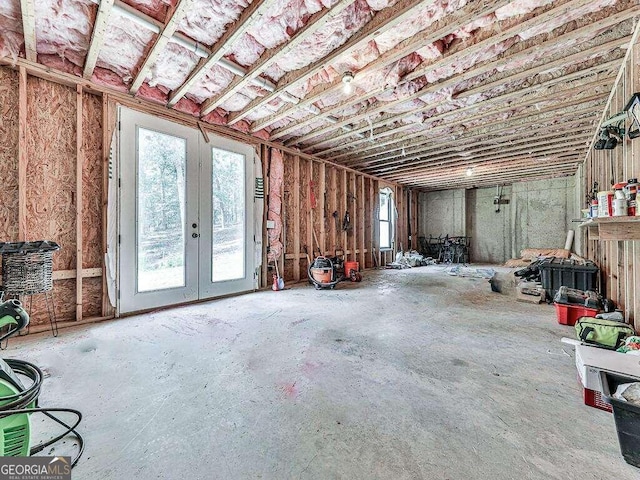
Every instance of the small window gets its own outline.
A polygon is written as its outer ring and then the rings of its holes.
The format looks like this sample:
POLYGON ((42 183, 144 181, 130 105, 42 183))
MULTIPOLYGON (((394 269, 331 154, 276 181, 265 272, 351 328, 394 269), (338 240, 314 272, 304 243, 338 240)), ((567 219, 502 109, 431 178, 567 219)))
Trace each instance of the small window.
POLYGON ((392 203, 391 190, 387 188, 380 190, 379 228, 380 236, 379 235, 380 249, 388 249, 392 248, 392 243, 393 237, 392 230, 393 226, 392 215, 392 203))

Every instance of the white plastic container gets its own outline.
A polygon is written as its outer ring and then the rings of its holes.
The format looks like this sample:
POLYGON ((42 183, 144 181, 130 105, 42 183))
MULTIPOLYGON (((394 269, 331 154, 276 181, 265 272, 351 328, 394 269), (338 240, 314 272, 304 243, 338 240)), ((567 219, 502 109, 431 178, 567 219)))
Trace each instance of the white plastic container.
POLYGON ((613 191, 602 191, 597 193, 598 205, 598 217, 609 217, 613 216, 613 199, 614 195, 613 191))

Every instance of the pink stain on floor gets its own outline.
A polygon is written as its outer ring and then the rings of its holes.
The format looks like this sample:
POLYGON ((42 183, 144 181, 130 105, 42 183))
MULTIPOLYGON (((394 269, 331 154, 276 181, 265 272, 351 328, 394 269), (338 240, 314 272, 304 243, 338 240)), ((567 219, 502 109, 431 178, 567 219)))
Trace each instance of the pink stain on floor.
POLYGON ((284 393, 287 398, 295 398, 299 395, 299 391, 295 384, 298 383, 294 381, 293 383, 288 382, 284 383, 281 383, 279 386, 280 390, 284 393))

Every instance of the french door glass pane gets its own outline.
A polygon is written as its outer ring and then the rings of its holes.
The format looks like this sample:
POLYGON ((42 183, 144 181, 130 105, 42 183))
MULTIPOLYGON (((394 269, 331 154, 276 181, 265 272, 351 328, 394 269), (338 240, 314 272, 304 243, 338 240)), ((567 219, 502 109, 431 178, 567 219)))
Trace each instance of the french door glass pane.
POLYGON ((380 221, 380 248, 390 248, 391 244, 390 239, 390 223, 386 221, 380 221))
POLYGON ((137 196, 137 290, 143 292, 185 286, 185 197, 186 181, 185 177, 186 161, 186 139, 144 129, 139 127, 138 134, 137 196))
POLYGON ((245 155, 217 148, 212 148, 212 275, 211 282, 241 279, 245 277, 245 155))
POLYGON ((381 192, 379 196, 380 200, 380 215, 379 219, 382 220, 387 221, 390 219, 389 216, 389 196, 387 193, 381 192))

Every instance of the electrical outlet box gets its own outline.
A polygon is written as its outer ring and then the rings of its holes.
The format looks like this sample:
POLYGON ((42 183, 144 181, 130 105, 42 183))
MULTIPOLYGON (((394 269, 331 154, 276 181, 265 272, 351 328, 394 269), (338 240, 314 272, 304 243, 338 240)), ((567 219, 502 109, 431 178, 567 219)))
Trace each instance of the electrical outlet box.
POLYGON ((266 228, 268 229, 272 229, 275 228, 275 221, 271 220, 267 220, 266 224, 266 228))

